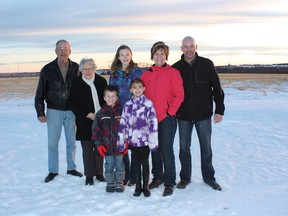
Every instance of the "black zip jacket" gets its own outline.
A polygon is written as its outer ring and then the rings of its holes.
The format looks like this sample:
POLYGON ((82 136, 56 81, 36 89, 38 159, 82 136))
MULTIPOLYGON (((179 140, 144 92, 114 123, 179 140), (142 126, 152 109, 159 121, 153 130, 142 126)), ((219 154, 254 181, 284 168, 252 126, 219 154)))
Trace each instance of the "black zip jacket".
POLYGON ((66 79, 65 83, 57 62, 57 57, 55 60, 49 63, 42 68, 40 75, 35 97, 35 101, 34 103, 37 114, 37 116, 45 116, 45 107, 44 100, 46 103, 48 108, 65 111, 66 110, 71 110, 67 103, 67 99, 68 99, 72 84, 78 76, 78 64, 74 62, 69 59, 69 64, 66 79))
POLYGON ((196 52, 196 57, 194 63, 190 64, 184 60, 184 56, 182 53, 181 59, 172 66, 180 71, 183 81, 185 95, 184 100, 177 112, 176 117, 181 120, 193 121, 197 121, 202 120, 209 118, 213 115, 213 100, 215 103, 215 114, 224 115, 225 106, 224 105, 224 93, 221 87, 220 81, 216 70, 212 61, 206 58, 200 57, 196 52))

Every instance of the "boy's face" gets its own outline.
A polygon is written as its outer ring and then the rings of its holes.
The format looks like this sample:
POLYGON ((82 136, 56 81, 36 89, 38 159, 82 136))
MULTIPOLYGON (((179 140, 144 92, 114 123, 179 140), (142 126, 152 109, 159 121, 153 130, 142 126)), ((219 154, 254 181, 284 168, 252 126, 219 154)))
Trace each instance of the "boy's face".
POLYGON ((132 85, 130 89, 130 92, 136 97, 140 97, 143 93, 145 91, 145 87, 140 83, 136 83, 132 85))
POLYGON ((106 91, 104 97, 104 99, 108 106, 114 106, 116 102, 118 99, 117 94, 116 92, 106 91))

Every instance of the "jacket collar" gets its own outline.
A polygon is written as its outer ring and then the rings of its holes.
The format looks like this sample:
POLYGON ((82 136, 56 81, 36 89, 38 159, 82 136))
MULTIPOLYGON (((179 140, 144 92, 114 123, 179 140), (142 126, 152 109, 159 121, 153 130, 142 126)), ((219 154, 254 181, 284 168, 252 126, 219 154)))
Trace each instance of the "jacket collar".
POLYGON ((121 108, 119 100, 118 102, 117 100, 115 104, 112 108, 112 106, 108 106, 106 102, 103 106, 103 108, 105 108, 111 110, 115 110, 121 108))
POLYGON ((153 72, 153 68, 165 68, 168 64, 166 62, 161 66, 155 66, 155 64, 152 65, 149 69, 149 71, 153 72))
MULTIPOLYGON (((192 64, 196 62, 198 58, 198 54, 196 51, 195 55, 195 59, 190 63, 188 64, 192 64)), ((187 64, 188 62, 187 63, 184 57, 184 54, 181 55, 181 60, 186 62, 187 64)))
POLYGON ((134 95, 131 99, 132 102, 137 104, 141 104, 145 101, 145 97, 146 96, 142 95, 139 97, 134 97, 134 95))

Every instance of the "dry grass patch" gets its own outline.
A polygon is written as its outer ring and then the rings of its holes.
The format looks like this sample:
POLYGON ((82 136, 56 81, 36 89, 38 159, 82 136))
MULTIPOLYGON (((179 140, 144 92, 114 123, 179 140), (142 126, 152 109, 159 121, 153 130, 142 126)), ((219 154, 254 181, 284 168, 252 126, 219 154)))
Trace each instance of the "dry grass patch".
MULTIPOLYGON (((288 74, 219 74, 221 82, 224 88, 227 87, 236 88, 240 90, 245 90, 268 89, 273 87, 276 91, 281 91, 281 86, 288 84, 288 74)), ((13 78, 4 78, 0 79, 0 98, 24 98, 33 96, 35 93, 38 81, 38 77, 15 77, 13 78)), ((108 80, 109 76, 105 75, 104 77, 108 80)))

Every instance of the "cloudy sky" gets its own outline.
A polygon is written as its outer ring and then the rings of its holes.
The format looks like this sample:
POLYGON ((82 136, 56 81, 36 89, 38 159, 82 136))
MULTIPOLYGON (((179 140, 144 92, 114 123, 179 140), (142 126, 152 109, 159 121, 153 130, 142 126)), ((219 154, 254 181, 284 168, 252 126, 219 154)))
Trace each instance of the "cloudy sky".
POLYGON ((0 0, 0 72, 23 72, 38 71, 47 63, 56 57, 54 50, 56 41, 60 39, 70 40, 72 52, 70 58, 78 63, 81 58, 86 56, 94 58, 99 69, 109 67, 117 49, 120 45, 125 44, 132 48, 134 61, 143 64, 151 64, 149 51, 153 43, 160 40, 165 41, 171 50, 168 63, 172 64, 179 59, 181 54, 180 49, 181 41, 186 35, 194 36, 198 45, 198 54, 209 58, 214 61, 215 65, 273 63, 287 63, 288 57, 288 32, 287 28, 288 18, 288 1, 284 0, 196 0, 116 0, 88 0, 84 1, 74 0, 25 0, 0 0))

